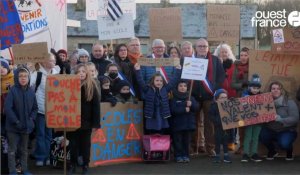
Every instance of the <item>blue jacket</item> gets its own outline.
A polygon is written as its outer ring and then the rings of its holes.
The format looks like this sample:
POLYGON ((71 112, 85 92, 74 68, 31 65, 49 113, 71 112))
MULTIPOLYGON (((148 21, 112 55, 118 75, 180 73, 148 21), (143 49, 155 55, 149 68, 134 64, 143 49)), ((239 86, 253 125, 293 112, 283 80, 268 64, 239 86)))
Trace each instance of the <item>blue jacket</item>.
POLYGON ((7 119, 6 120, 6 130, 9 132, 22 133, 26 133, 28 134, 32 132, 34 128, 34 120, 36 116, 38 108, 35 94, 34 90, 29 87, 30 81, 30 75, 28 70, 29 81, 27 87, 23 88, 21 86, 19 83, 18 79, 18 75, 21 68, 18 68, 17 70, 14 78, 15 84, 10 90, 5 101, 4 108, 6 115, 7 119))
POLYGON ((170 105, 172 116, 170 122, 170 124, 173 132, 174 131, 191 130, 195 130, 196 126, 196 116, 195 114, 199 107, 198 102, 197 103, 193 96, 191 99, 192 105, 190 109, 190 112, 186 112, 186 101, 188 100, 179 98, 175 97, 171 100, 170 101, 170 105))
POLYGON ((176 75, 169 83, 165 85, 159 90, 158 90, 151 86, 146 84, 142 77, 141 72, 140 70, 136 71, 136 77, 141 90, 142 90, 142 95, 144 98, 144 116, 147 118, 151 118, 156 117, 154 112, 156 111, 155 108, 156 104, 154 104, 156 100, 160 100, 160 107, 159 112, 160 110, 160 115, 162 118, 166 118, 171 117, 171 115, 169 105, 169 99, 168 94, 175 86, 180 78, 181 74, 181 70, 177 69, 176 74, 176 75), (158 96, 161 98, 155 100, 155 96, 156 97, 158 96))

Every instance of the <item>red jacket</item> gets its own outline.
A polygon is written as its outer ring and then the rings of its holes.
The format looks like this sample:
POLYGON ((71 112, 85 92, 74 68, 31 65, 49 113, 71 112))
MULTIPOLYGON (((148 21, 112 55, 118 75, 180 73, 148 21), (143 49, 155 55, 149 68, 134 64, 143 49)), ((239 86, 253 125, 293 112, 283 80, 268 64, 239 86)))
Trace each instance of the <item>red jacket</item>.
POLYGON ((225 70, 226 74, 226 77, 222 85, 223 90, 224 89, 228 92, 228 96, 229 98, 232 97, 236 97, 237 93, 236 95, 236 90, 232 88, 231 87, 232 78, 234 71, 234 64, 231 64, 230 68, 225 70))

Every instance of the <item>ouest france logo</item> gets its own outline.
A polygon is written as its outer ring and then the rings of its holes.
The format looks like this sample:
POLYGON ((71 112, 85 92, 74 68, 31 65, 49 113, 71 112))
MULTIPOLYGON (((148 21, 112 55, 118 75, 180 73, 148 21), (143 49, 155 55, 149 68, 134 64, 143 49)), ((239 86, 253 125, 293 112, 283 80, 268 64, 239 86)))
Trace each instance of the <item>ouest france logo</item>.
POLYGON ((286 24, 289 24, 294 27, 296 27, 300 26, 300 12, 298 11, 293 11, 288 14, 287 13, 285 9, 281 10, 283 11, 256 11, 255 16, 254 15, 251 19, 252 27, 284 27, 288 25, 286 24))

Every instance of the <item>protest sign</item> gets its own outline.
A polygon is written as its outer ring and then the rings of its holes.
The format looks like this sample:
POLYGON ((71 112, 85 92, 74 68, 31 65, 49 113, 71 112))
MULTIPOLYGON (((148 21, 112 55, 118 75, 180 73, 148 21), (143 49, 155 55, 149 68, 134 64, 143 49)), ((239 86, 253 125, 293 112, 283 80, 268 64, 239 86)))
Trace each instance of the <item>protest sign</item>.
POLYGON ((154 66, 158 67, 165 66, 176 66, 180 64, 180 59, 178 58, 161 58, 157 59, 151 58, 140 58, 139 57, 138 62, 141 66, 154 66))
POLYGON ((300 56, 300 27, 286 27, 282 29, 274 29, 272 33, 273 34, 271 48, 272 51, 277 53, 288 54, 299 54, 300 56))
POLYGON ((156 38, 159 38, 165 41, 181 41, 182 39, 182 34, 181 13, 181 9, 179 8, 150 8, 149 13, 149 19, 150 39, 152 40, 156 38))
POLYGON ((210 4, 208 5, 207 6, 207 23, 208 41, 224 41, 228 42, 239 43, 240 33, 240 7, 237 5, 216 5, 210 4))
POLYGON ((189 57, 185 57, 184 60, 183 68, 181 78, 184 79, 199 80, 203 80, 207 77, 206 76, 208 65, 208 60, 206 59, 195 58, 189 57))
POLYGON ((220 113, 222 125, 224 130, 234 128, 240 127, 273 121, 275 120, 276 110, 274 105, 273 98, 271 93, 266 93, 264 94, 254 95, 240 98, 230 99, 223 102, 218 102, 218 108, 220 113))
POLYGON ((14 56, 14 63, 17 64, 22 64, 30 62, 31 63, 42 62, 49 58, 48 48, 47 46, 47 42, 40 42, 38 43, 34 43, 20 44, 16 44, 12 46, 12 48, 14 56))
POLYGON ((48 75, 46 83, 46 91, 45 95, 46 101, 46 123, 48 128, 69 129, 80 128, 81 124, 81 88, 80 90, 81 82, 77 75, 48 75))
POLYGON ((99 16, 98 19, 98 30, 99 40, 107 40, 125 38, 129 38, 134 37, 134 26, 131 14, 123 14, 122 17, 115 21, 112 20, 111 17, 107 16, 99 16))
POLYGON ((93 131, 91 139, 91 154, 89 167, 112 164, 130 162, 137 161, 141 161, 142 151, 141 138, 143 134, 143 103, 139 102, 138 104, 128 103, 117 103, 117 105, 112 108, 110 103, 101 103, 101 128, 96 131, 93 131))
POLYGON ((249 76, 252 76, 252 74, 256 73, 261 77, 262 90, 267 93, 269 84, 274 81, 279 81, 284 85, 285 91, 286 89, 291 97, 295 97, 298 88, 300 84, 300 73, 299 69, 300 65, 300 55, 295 55, 279 54, 275 52, 269 51, 260 51, 250 50, 249 69, 249 76))
POLYGON ((11 47, 12 44, 17 44, 21 43, 24 39, 24 37, 21 24, 19 17, 19 15, 14 3, 14 0, 1 0, 0 3, 0 24, 1 22, 0 29, 0 49, 3 50, 7 48, 11 47))

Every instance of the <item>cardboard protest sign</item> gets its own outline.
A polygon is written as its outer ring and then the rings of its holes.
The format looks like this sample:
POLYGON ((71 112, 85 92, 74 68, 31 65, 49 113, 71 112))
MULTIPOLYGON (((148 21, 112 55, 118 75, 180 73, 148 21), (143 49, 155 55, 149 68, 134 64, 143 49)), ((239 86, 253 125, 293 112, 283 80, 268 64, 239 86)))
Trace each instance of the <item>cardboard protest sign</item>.
POLYGON ((110 103, 101 103, 101 128, 96 131, 92 133, 91 140, 91 154, 89 167, 112 164, 130 162, 137 161, 141 161, 142 149, 141 140, 143 133, 143 103, 139 102, 138 104, 128 103, 117 103, 117 105, 112 108, 110 103))
POLYGON ((179 8, 150 8, 149 11, 149 19, 150 35, 150 39, 152 40, 156 38, 159 38, 165 41, 181 41, 182 39, 182 34, 181 13, 181 9, 179 8))
POLYGON ((259 74, 262 84, 262 90, 267 93, 269 84, 274 81, 279 81, 284 85, 284 89, 288 91, 290 97, 295 97, 298 88, 300 84, 300 73, 299 69, 300 65, 300 55, 295 55, 279 54, 275 52, 269 51, 260 51, 250 50, 249 69, 249 76, 255 73, 259 74))
POLYGON ((16 44, 12 46, 12 50, 14 55, 14 63, 17 64, 21 64, 30 62, 33 63, 38 62, 42 62, 49 58, 49 56, 47 44, 46 42, 41 42, 37 43, 33 43, 21 44, 16 44))
POLYGON ((139 57, 138 62, 141 66, 154 66, 158 67, 165 66, 176 66, 180 64, 180 59, 178 58, 161 58, 157 59, 151 58, 140 58, 139 57))
POLYGON ((99 16, 98 19, 98 30, 99 40, 107 40, 125 38, 129 38, 134 37, 134 26, 131 14, 123 14, 118 20, 114 21, 108 16, 99 16))
POLYGON ((273 34, 271 48, 272 51, 277 53, 288 54, 300 54, 300 27, 286 27, 282 29, 274 29, 272 33, 273 34), (280 42, 277 41, 279 40, 280 42))
POLYGON ((240 7, 237 5, 216 5, 210 4, 208 5, 207 6, 207 25, 208 41, 223 41, 237 43, 239 42, 240 34, 240 7))
POLYGON ((206 59, 195 58, 189 57, 185 57, 183 66, 181 78, 184 79, 199 80, 203 80, 207 77, 206 76, 208 65, 208 60, 206 59))
POLYGON ((254 95, 245 97, 226 100, 225 102, 218 102, 218 108, 220 113, 223 129, 228 129, 240 127, 273 121, 275 121, 276 111, 271 93, 266 93, 264 94, 254 95))
POLYGON ((71 129, 80 128, 81 124, 81 88, 80 90, 81 82, 77 75, 48 75, 46 83, 46 123, 48 128, 71 129))
POLYGON ((20 21, 18 12, 14 3, 14 0, 1 0, 0 3, 0 24, 1 22, 0 29, 0 50, 2 50, 11 47, 12 44, 17 44, 21 43, 24 39, 21 23, 20 21))

